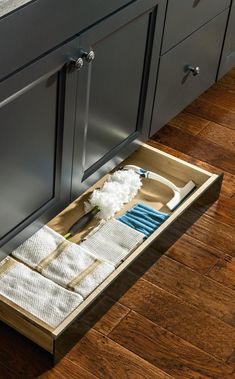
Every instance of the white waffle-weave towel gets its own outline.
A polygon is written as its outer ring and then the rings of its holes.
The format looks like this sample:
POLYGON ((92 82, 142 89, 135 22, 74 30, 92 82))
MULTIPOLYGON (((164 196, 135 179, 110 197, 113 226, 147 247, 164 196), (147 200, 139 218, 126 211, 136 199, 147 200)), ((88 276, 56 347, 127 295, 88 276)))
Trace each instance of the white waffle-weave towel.
POLYGON ((12 255, 31 267, 34 268, 44 259, 52 252, 65 240, 62 236, 50 228, 46 226, 44 226, 22 244, 18 248, 12 252, 12 255))
POLYGON ((16 262, 5 272, 1 273, 0 278, 0 294, 38 318, 47 324, 53 327, 56 327, 84 300, 79 294, 68 291, 50 280, 49 280, 21 263, 16 262))
POLYGON ((82 247, 89 251, 96 257, 107 262, 116 266, 122 261, 142 242, 145 237, 144 234, 133 229, 119 221, 115 219, 112 219, 100 224, 102 225, 88 235, 84 242, 81 243, 81 247, 82 247))
POLYGON ((115 267, 109 263, 101 261, 94 257, 88 252, 80 246, 73 243, 70 243, 63 251, 63 252, 41 271, 43 275, 61 285, 70 288, 80 294, 85 298, 114 271, 115 267))

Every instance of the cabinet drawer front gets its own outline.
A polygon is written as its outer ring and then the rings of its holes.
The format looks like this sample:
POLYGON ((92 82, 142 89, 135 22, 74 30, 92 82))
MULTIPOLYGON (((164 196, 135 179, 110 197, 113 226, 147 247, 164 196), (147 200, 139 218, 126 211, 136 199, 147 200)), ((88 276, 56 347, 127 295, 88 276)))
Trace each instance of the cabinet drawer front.
POLYGON ((215 82, 217 73, 224 33, 228 12, 225 11, 185 40, 176 47, 161 57, 159 71, 154 109, 151 130, 151 135, 168 122, 172 118, 182 110, 197 97, 215 82), (194 72, 194 76, 189 67, 195 68, 199 67, 200 73, 194 72))
POLYGON ((163 54, 182 40, 201 26, 210 20, 221 12, 229 6, 231 0, 169 0, 167 12, 164 36, 163 41, 162 54, 163 54))

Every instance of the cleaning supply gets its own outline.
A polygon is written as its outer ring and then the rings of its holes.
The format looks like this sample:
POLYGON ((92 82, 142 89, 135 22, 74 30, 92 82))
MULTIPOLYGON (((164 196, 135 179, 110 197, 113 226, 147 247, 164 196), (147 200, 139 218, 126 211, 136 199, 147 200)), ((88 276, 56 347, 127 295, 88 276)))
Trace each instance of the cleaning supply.
POLYGON ((107 220, 113 217, 116 212, 120 211, 123 205, 131 201, 136 195, 142 184, 140 177, 134 170, 130 169, 131 170, 118 170, 108 177, 101 189, 95 189, 89 199, 84 205, 86 214, 85 214, 77 221, 72 225, 64 237, 69 238, 75 234, 85 226, 96 216, 97 218, 107 220))
POLYGON ((103 261, 92 255, 92 250, 91 252, 78 245, 66 240, 57 233, 46 226, 45 226, 37 232, 14 251, 13 250, 12 255, 28 265, 40 273, 47 278, 66 288, 79 293, 82 297, 86 297, 114 271, 115 266, 103 261))
POLYGON ((0 294, 12 302, 52 327, 56 327, 77 307, 82 303, 83 299, 80 295, 67 290, 22 264, 9 257, 0 263, 0 294))
POLYGON ((169 214, 158 211, 153 208, 148 206, 144 204, 138 203, 134 207, 118 218, 118 220, 132 228, 142 233, 147 237, 148 237, 169 217, 169 214))
POLYGON ((178 187, 172 182, 166 178, 156 173, 149 171, 146 170, 140 167, 132 165, 127 165, 123 167, 123 170, 128 170, 126 171, 132 170, 136 172, 140 177, 151 179, 158 181, 163 184, 169 187, 174 193, 174 195, 172 199, 166 204, 168 208, 172 211, 176 209, 188 195, 192 193, 192 191, 196 188, 196 184, 191 180, 183 187, 178 187))
POLYGON ((82 247, 91 252, 94 256, 115 266, 115 267, 129 255, 143 240, 145 236, 144 234, 129 227, 125 225, 121 222, 115 219, 112 219, 105 222, 101 222, 99 226, 93 230, 81 244, 81 248, 82 247))

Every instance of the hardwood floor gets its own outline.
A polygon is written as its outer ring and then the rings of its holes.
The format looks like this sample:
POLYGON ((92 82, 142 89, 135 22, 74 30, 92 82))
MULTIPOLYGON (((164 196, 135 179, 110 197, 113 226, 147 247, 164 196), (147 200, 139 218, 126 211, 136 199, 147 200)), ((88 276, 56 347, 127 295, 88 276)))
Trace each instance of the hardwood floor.
POLYGON ((169 378, 190 379, 218 378, 222 379, 235 378, 235 68, 187 108, 153 137, 149 143, 169 153, 216 173, 224 171, 225 173, 220 199, 166 252, 162 246, 154 245, 117 280, 80 320, 74 328, 80 339, 74 347, 55 367, 51 368, 47 354, 35 345, 0 322, 0 379, 56 378, 102 379, 147 378, 165 379, 169 378))

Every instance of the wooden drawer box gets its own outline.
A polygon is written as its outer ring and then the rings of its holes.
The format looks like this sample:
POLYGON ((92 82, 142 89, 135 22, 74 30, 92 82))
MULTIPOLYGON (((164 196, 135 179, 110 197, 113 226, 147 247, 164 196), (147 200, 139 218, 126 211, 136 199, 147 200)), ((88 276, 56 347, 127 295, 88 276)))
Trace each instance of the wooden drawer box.
POLYGON ((168 4, 165 28, 163 40, 162 50, 162 54, 163 54, 181 41, 203 25, 216 16, 230 5, 230 0, 169 0, 168 4))
POLYGON ((188 105, 204 91, 210 87, 215 82, 217 73, 223 40, 224 30, 225 30, 228 11, 226 10, 186 39, 163 56, 161 56, 157 85, 151 130, 150 134, 152 135, 169 121, 173 117, 188 105), (194 72, 189 70, 195 70, 194 72))
MULTIPOLYGON (((195 219, 199 217, 202 212, 215 201, 218 196, 222 179, 222 175, 213 174, 167 154, 147 145, 143 145, 124 162, 126 164, 133 164, 159 173, 171 180, 177 185, 182 186, 190 180, 195 182, 196 188, 190 196, 186 198, 162 225, 133 252, 128 257, 124 262, 120 264, 110 276, 94 291, 57 327, 53 329, 35 317, 12 303, 2 296, 0 298, 0 319, 36 343, 56 357, 63 354, 62 347, 66 345, 68 348, 69 342, 66 336, 69 331, 69 327, 82 313, 106 288, 124 270, 154 241, 156 243, 160 238, 164 238, 165 233, 175 226, 179 219, 185 222, 188 212, 194 215, 183 224, 189 227, 195 219)), ((166 186, 147 179, 143 179, 143 186, 133 201, 127 205, 130 206, 139 201, 143 201, 149 204, 156 209, 166 211, 165 205, 172 196, 171 190, 166 186)), ((83 211, 83 204, 85 195, 84 194, 74 202, 60 214, 52 220, 48 225, 58 232, 63 234, 67 229, 83 211)), ((91 226, 90 224, 83 232, 73 237, 73 242, 78 242, 91 226)), ((88 190, 89 194, 92 189, 101 186, 106 177, 104 177, 88 190)), ((94 226, 98 221, 93 221, 94 226)))

